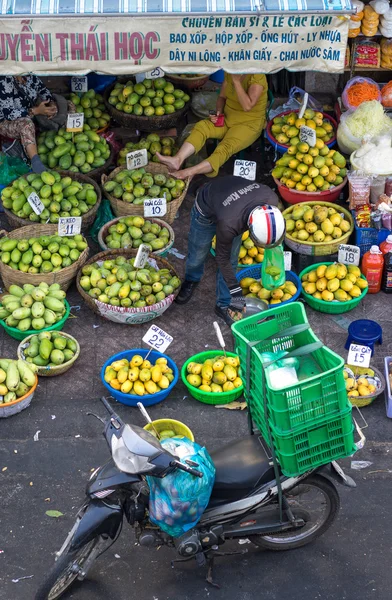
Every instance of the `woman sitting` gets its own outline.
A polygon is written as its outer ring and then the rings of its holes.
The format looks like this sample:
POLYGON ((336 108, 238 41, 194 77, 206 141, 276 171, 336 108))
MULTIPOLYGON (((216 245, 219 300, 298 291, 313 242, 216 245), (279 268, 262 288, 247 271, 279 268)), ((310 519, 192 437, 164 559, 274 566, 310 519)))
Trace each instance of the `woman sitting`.
POLYGON ((266 76, 262 74, 248 75, 233 75, 225 73, 225 77, 216 106, 216 115, 211 115, 209 119, 198 122, 187 139, 174 157, 168 157, 157 153, 158 159, 170 169, 177 178, 183 179, 198 174, 205 174, 210 177, 216 176, 220 168, 232 155, 249 146, 259 137, 265 125, 268 87, 266 76), (221 140, 210 157, 195 166, 180 170, 185 159, 197 152, 205 145, 207 139, 214 139, 221 140), (225 115, 223 126, 215 126, 221 114, 225 115))

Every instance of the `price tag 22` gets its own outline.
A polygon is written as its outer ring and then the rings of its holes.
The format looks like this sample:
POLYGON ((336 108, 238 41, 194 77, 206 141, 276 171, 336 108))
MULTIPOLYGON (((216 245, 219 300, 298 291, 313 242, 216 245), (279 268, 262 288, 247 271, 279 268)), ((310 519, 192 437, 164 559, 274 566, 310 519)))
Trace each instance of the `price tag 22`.
POLYGON ((45 207, 44 206, 41 200, 38 195, 34 192, 33 192, 28 196, 27 200, 30 205, 32 208, 35 214, 39 216, 43 211, 45 207))
POLYGON ((310 147, 314 147, 316 143, 316 131, 313 129, 307 126, 301 126, 300 128, 299 137, 301 142, 307 142, 310 147))
POLYGON ((136 255, 134 263, 134 267, 137 268, 143 268, 145 265, 147 261, 149 254, 150 250, 149 246, 145 244, 141 244, 138 249, 137 255, 136 255))
POLYGON ((130 170, 140 168, 146 166, 148 163, 147 149, 141 149, 128 153, 126 157, 127 163, 127 169, 130 170))
POLYGON ((350 344, 349 352, 348 353, 347 364, 351 366, 355 366, 368 368, 370 364, 372 349, 369 347, 356 344, 350 344))
POLYGON ((254 181, 256 177, 256 161, 249 161, 237 159, 234 164, 234 168, 233 175, 242 177, 249 180, 254 181))
POLYGON ((71 91, 75 93, 84 93, 88 91, 88 81, 87 76, 83 76, 81 77, 72 77, 71 80, 71 91))
POLYGON ((343 264, 352 265, 358 266, 360 262, 360 249, 358 246, 341 244, 338 251, 338 262, 343 264))
POLYGON ((67 132, 78 132, 83 131, 84 121, 84 113, 69 113, 67 117, 67 121, 66 128, 67 132))
POLYGON ((154 199, 148 199, 144 200, 144 217, 161 217, 166 215, 167 209, 167 203, 166 198, 156 198, 154 199))
POLYGON ((161 329, 156 325, 152 325, 142 339, 146 344, 162 353, 165 352, 168 347, 173 341, 173 337, 161 329))
POLYGON ((58 235, 62 237, 71 236, 75 235, 81 232, 82 217, 60 217, 58 223, 58 235))

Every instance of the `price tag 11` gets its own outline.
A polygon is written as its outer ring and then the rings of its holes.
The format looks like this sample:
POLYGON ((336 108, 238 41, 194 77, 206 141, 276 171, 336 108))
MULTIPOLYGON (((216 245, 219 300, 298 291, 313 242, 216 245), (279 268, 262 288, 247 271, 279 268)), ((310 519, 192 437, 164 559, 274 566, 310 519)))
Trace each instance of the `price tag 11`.
POLYGON ((158 67, 154 69, 145 73, 145 79, 155 79, 164 77, 165 73, 160 67, 158 67))
POLYGON ((71 91, 75 93, 84 93, 88 91, 88 81, 87 76, 83 76, 81 77, 72 77, 71 80, 71 91))
POLYGON ((249 161, 237 159, 234 164, 234 168, 233 175, 242 177, 249 180, 254 181, 256 177, 256 161, 249 161))
POLYGON ((67 117, 67 121, 66 128, 67 132, 79 132, 83 131, 84 121, 84 113, 69 113, 67 117))
POLYGON ((71 236, 81 233, 82 217, 60 217, 58 223, 58 235, 62 237, 71 236))
POLYGON ((134 267, 137 268, 143 268, 145 265, 147 261, 149 254, 150 250, 149 246, 145 244, 141 244, 138 249, 136 257, 134 263, 134 267))
POLYGON ((291 270, 292 262, 292 252, 288 251, 284 251, 284 265, 285 271, 289 271, 291 270))
POLYGON ((341 244, 338 251, 338 262, 343 264, 359 266, 360 260, 360 249, 358 246, 341 244))
POLYGON ((156 325, 152 325, 142 339, 146 344, 162 353, 166 351, 168 347, 173 341, 173 337, 161 329, 156 325))
POLYGON ((33 192, 28 196, 27 200, 30 205, 32 208, 35 214, 39 216, 43 211, 45 207, 44 206, 41 200, 37 194, 37 193, 33 192))
POLYGON ((127 169, 130 170, 140 168, 146 166, 148 163, 147 149, 138 150, 128 153, 126 156, 127 165, 127 169))
POLYGON ((350 344, 349 352, 348 353, 347 364, 351 366, 355 366, 368 368, 370 364, 372 349, 369 347, 356 344, 350 344))
POLYGON ((316 131, 313 129, 309 127, 305 126, 301 126, 300 128, 299 137, 301 142, 306 142, 310 147, 314 147, 316 143, 316 131))
POLYGON ((144 200, 144 217, 161 217, 166 215, 167 209, 167 205, 166 198, 156 198, 154 199, 148 199, 144 200))

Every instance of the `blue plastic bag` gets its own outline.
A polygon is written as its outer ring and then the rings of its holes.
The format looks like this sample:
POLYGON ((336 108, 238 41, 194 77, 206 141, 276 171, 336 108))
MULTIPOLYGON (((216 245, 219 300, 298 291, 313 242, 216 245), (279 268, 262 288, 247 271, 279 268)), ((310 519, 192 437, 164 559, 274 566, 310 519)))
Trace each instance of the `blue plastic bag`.
POLYGON ((204 477, 200 478, 178 470, 161 479, 148 476, 147 481, 150 488, 149 513, 151 522, 173 537, 179 537, 198 523, 209 502, 215 478, 215 468, 213 462, 206 449, 186 438, 172 438, 161 441, 161 445, 183 463, 187 460, 195 462, 197 466, 192 467, 202 472, 204 477))

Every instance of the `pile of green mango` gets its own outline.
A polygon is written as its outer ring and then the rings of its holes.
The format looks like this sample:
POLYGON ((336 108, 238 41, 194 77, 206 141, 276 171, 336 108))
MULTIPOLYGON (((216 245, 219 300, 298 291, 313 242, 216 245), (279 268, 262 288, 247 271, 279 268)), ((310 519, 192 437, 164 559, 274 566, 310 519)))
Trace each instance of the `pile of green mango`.
POLYGON ((55 331, 45 331, 31 337, 28 343, 23 349, 23 354, 24 360, 35 365, 40 367, 47 366, 52 367, 64 364, 70 361, 74 356, 77 351, 77 343, 73 339, 66 337, 60 333, 55 331))
POLYGON ((106 127, 110 120, 110 115, 106 112, 106 108, 104 103, 103 98, 100 94, 96 93, 94 89, 91 89, 80 95, 73 93, 70 96, 70 100, 75 106, 77 112, 84 113, 84 131, 94 130, 95 131, 106 127))
POLYGON ((3 189, 1 195, 2 205, 19 217, 33 222, 50 223, 54 224, 58 223, 59 217, 76 217, 83 216, 97 203, 98 197, 93 185, 89 183, 80 183, 69 176, 63 177, 56 171, 45 171, 40 174, 30 174, 25 177, 21 177, 13 181, 11 185, 3 189), (45 208, 40 215, 36 214, 28 201, 29 196, 36 192, 45 208))
POLYGON ((83 267, 80 282, 81 287, 93 298, 103 303, 115 306, 142 308, 146 306, 151 306, 163 300, 174 292, 181 284, 180 278, 172 275, 169 269, 155 269, 152 265, 139 270, 134 267, 134 258, 128 260, 124 257, 120 256, 113 260, 106 260, 102 264, 94 263, 83 267))
POLYGON ((105 165, 110 156, 110 147, 105 138, 101 137, 94 131, 85 131, 82 133, 74 133, 68 132, 62 127, 58 132, 48 131, 40 134, 38 138, 38 153, 43 163, 51 169, 56 168, 86 174, 105 165))
POLYGON ((113 179, 109 179, 104 185, 104 189, 112 196, 125 202, 137 205, 143 205, 145 200, 151 198, 166 198, 167 203, 177 198, 183 193, 185 186, 185 181, 160 173, 150 173, 143 168, 130 170, 125 169, 120 171, 113 179))
POLYGON ((66 293, 61 289, 59 284, 55 283, 50 286, 46 282, 42 282, 37 286, 30 284, 24 284, 23 288, 16 285, 11 285, 7 293, 2 298, 0 308, 0 319, 5 321, 6 325, 17 329, 21 331, 36 330, 40 330, 53 325, 57 322, 62 319, 66 311, 66 307, 65 303, 66 293))
POLYGON ((178 150, 175 146, 175 139, 171 137, 161 137, 156 133, 151 133, 145 138, 141 138, 138 143, 129 142, 121 149, 118 155, 117 166, 126 166, 126 157, 129 152, 146 148, 148 160, 159 163, 160 162, 156 154, 158 152, 165 156, 174 156, 178 150))
POLYGON ((3 263, 16 270, 31 274, 55 272, 59 271, 63 268, 70 266, 79 259, 80 255, 88 246, 87 242, 81 234, 74 235, 76 236, 62 237, 55 235, 44 235, 38 238, 20 239, 9 238, 6 236, 0 238, 0 259, 3 263))
POLYGON ((36 382, 35 368, 21 360, 0 359, 0 404, 8 404, 27 395, 36 382))
POLYGON ((143 243, 149 246, 150 251, 159 250, 168 245, 170 237, 169 231, 166 227, 162 227, 158 224, 138 216, 121 217, 117 222, 109 227, 107 236, 104 241, 108 248, 113 249, 126 248, 128 247, 137 248, 143 243))
POLYGON ((190 101, 190 96, 180 89, 175 89, 174 85, 163 78, 152 79, 144 79, 142 83, 136 83, 129 81, 124 84, 117 82, 111 92, 108 101, 112 105, 119 111, 129 114, 133 114, 139 116, 160 116, 174 113, 174 112, 183 108, 186 102, 190 101))

